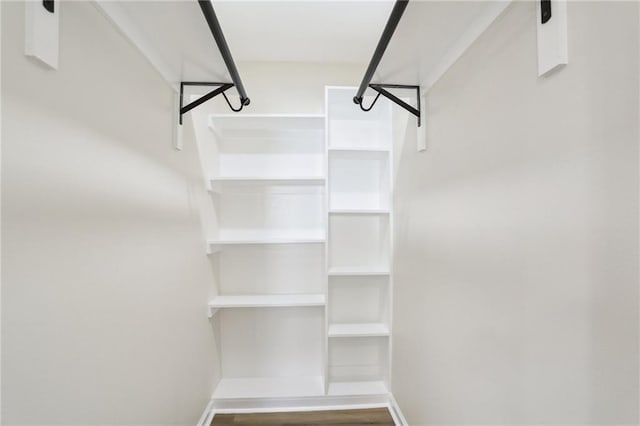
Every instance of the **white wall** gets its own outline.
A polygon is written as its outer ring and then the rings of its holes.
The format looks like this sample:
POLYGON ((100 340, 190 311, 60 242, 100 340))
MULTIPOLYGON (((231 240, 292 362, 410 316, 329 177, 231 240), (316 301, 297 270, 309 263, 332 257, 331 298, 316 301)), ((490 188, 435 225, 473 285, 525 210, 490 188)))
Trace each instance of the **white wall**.
MULTIPOLYGON (((237 66, 248 95, 252 103, 244 109, 242 113, 255 114, 261 113, 268 114, 294 113, 299 114, 323 114, 325 107, 325 86, 358 86, 367 64, 318 63, 302 62, 239 62, 237 66)), ((199 111, 212 111, 222 113, 231 113, 223 98, 216 98, 199 111)), ((232 88, 229 92, 234 108, 239 105, 236 90, 232 88)))
POLYGON ((205 254, 195 198, 202 184, 194 143, 186 143, 183 153, 172 150, 172 91, 132 46, 87 2, 62 2, 59 71, 48 71, 24 56, 24 6, 22 2, 2 2, 2 392, 2 425, 194 425, 210 397, 217 373, 216 350, 211 326, 206 317, 206 305, 213 275, 205 254))
POLYGON ((506 425, 527 424, 638 424, 638 61, 638 2, 569 2, 569 66, 546 78, 536 78, 535 2, 515 2, 429 92, 427 109, 428 149, 423 155, 415 152, 415 132, 409 132, 400 156, 395 205, 398 219, 395 264, 393 392, 411 425, 469 424, 506 425))

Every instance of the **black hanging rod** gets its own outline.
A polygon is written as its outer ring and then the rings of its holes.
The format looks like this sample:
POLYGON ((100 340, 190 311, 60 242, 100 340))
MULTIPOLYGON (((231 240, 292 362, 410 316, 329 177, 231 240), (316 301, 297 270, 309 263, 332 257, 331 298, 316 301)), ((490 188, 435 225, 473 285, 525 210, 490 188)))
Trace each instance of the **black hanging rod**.
POLYGON ((205 18, 229 73, 231 77, 232 83, 191 82, 181 82, 180 87, 180 99, 179 122, 182 125, 182 118, 183 114, 218 95, 222 94, 230 108, 236 112, 242 111, 243 107, 250 104, 250 100, 247 95, 243 84, 223 33, 213 7, 211 0, 198 0, 199 5, 205 18), (184 86, 217 86, 217 88, 196 100, 183 107, 184 86), (232 106, 225 92, 234 86, 240 95, 240 105, 237 109, 232 106))
POLYGON ((358 104, 363 111, 370 111, 373 107, 380 96, 384 96, 393 102, 405 109, 418 118, 418 126, 421 126, 420 111, 421 113, 420 96, 420 86, 415 86, 392 84, 371 84, 371 81, 389 43, 408 4, 409 0, 396 0, 393 8, 371 60, 356 94, 353 99, 354 103, 358 104), (417 100, 417 108, 410 105, 385 89, 407 89, 416 90, 417 100), (364 107, 363 102, 363 97, 367 88, 371 88, 377 92, 375 99, 369 107, 364 107))

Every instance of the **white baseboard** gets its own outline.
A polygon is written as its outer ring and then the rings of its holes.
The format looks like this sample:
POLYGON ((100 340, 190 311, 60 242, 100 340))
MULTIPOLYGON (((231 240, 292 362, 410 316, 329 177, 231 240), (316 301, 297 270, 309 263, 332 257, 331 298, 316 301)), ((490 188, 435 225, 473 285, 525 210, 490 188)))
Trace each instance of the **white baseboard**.
POLYGON ((388 408, 395 424, 399 426, 409 426, 392 394, 375 396, 354 396, 336 397, 332 396, 301 398, 277 398, 273 399, 261 398, 244 399, 210 400, 197 425, 198 426, 209 426, 215 414, 263 413, 280 412, 337 410, 378 408, 383 407, 388 408))
POLYGON ((397 402, 392 394, 389 394, 389 410, 394 421, 397 426, 409 426, 409 425, 400 408, 397 402))
POLYGON ((210 425, 214 415, 215 415, 215 411, 213 408, 213 400, 210 400, 207 405, 197 424, 197 426, 208 426, 210 425))
POLYGON ((308 397, 286 398, 265 398, 235 399, 213 400, 213 409, 218 413, 261 413, 276 412, 299 411, 317 411, 343 409, 352 409, 386 407, 389 403, 389 397, 386 395, 372 395, 370 396, 328 396, 308 397))

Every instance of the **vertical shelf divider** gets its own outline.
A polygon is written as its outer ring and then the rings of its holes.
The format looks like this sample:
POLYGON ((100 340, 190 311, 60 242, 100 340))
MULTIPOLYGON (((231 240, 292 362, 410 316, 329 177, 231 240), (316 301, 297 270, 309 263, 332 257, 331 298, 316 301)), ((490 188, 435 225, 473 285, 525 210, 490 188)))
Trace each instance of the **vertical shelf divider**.
POLYGON ((330 142, 329 137, 329 88, 325 86, 325 97, 324 99, 325 107, 324 111, 325 115, 325 128, 324 139, 325 143, 324 150, 324 167, 325 183, 324 212, 325 238, 325 275, 324 279, 325 289, 325 319, 324 352, 324 380, 325 396, 329 391, 329 378, 330 374, 329 355, 329 275, 329 248, 330 244, 329 227, 329 212, 330 208, 329 203, 330 190, 329 169, 329 146, 330 142))

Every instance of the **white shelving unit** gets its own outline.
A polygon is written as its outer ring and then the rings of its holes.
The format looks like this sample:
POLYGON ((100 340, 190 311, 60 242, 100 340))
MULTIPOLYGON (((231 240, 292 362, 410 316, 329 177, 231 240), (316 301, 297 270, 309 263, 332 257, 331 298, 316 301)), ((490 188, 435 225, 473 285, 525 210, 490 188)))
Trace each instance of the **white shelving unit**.
POLYGON ((324 316, 326 297, 324 272, 326 232, 324 211, 326 188, 325 162, 324 115, 269 115, 224 114, 208 116, 208 140, 199 144, 203 173, 212 197, 207 219, 207 247, 216 280, 215 296, 208 305, 219 352, 221 379, 213 394, 214 400, 314 397, 325 395, 324 334, 324 316))
POLYGON ((361 112, 351 101, 355 88, 326 88, 326 115, 283 114, 279 115, 218 114, 200 122, 210 130, 199 137, 198 144, 205 182, 210 192, 209 201, 203 211, 207 248, 215 278, 214 297, 207 303, 219 354, 221 378, 213 394, 213 400, 233 404, 240 400, 385 396, 389 385, 391 261, 391 118, 388 102, 380 100, 372 113, 361 112))
POLYGON ((383 395, 388 393, 390 374, 391 328, 390 302, 392 279, 390 268, 391 262, 392 222, 391 200, 392 192, 391 112, 389 103, 379 101, 374 110, 365 113, 349 104, 354 92, 353 88, 330 87, 326 90, 327 134, 327 243, 326 250, 328 283, 326 315, 327 333, 327 394, 333 396, 383 395))

